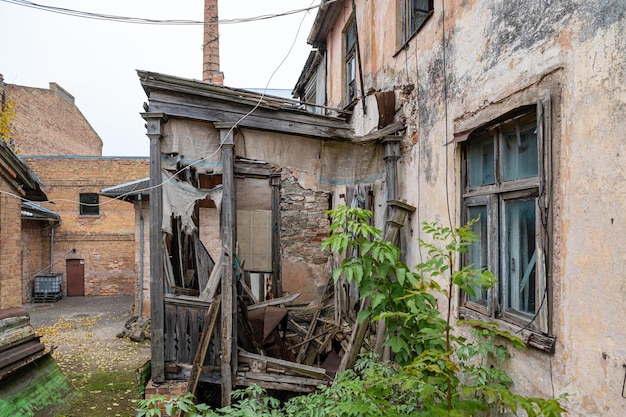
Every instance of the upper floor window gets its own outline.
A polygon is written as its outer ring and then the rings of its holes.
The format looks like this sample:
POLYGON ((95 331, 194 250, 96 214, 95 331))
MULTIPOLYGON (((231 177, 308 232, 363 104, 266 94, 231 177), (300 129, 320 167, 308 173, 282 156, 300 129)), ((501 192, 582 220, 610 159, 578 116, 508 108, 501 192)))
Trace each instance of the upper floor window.
POLYGON ((403 44, 407 42, 421 27, 432 14, 434 9, 433 0, 403 0, 403 44))
POLYGON ((478 238, 464 257, 464 264, 489 270, 497 277, 497 285, 493 288, 476 287, 473 294, 464 294, 463 306, 484 315, 541 334, 549 334, 548 317, 548 272, 550 231, 549 224, 550 187, 546 178, 546 168, 549 164, 549 152, 543 134, 551 128, 540 101, 536 111, 526 108, 526 112, 491 125, 471 134, 463 146, 463 193, 462 198, 464 223, 478 218, 472 227, 478 238))
POLYGON ((356 86, 356 46, 357 38, 356 23, 353 18, 348 25, 344 33, 345 43, 345 102, 347 106, 357 97, 356 86))
POLYGON ((99 195, 95 193, 80 193, 80 215, 99 215, 99 195))

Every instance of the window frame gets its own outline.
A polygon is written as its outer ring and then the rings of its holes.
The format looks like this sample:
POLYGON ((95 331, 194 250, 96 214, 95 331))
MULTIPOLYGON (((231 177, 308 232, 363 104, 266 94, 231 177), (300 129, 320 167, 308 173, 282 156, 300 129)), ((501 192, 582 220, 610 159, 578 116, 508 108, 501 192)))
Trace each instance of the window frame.
MULTIPOLYGON (((551 242, 550 236, 551 200, 551 110, 549 92, 537 102, 534 110, 529 106, 523 106, 518 111, 509 113, 475 129, 462 140, 461 153, 461 219, 464 224, 471 220, 468 213, 472 207, 486 207, 487 215, 487 264, 496 277, 496 285, 488 290, 486 306, 472 298, 463 292, 460 297, 460 317, 493 320, 497 321, 507 330, 524 335, 530 345, 549 352, 553 352, 555 339, 552 334, 551 316, 552 296, 550 264, 551 242), (507 307, 506 298, 506 274, 503 267, 505 263, 505 201, 521 201, 529 198, 535 199, 535 262, 531 268, 535 268, 535 282, 534 315, 526 314, 507 307), (508 127, 527 124, 531 118, 535 120, 537 144, 537 176, 504 181, 503 163, 504 153, 504 142, 502 134, 508 127), (494 135, 494 184, 469 185, 468 153, 471 144, 484 139, 490 135, 494 135)), ((462 254, 461 263, 466 266, 469 262, 469 254, 462 254)))
POLYGON ((79 193, 79 214, 82 216, 99 216, 100 214, 99 205, 100 207, 99 197, 99 193, 79 193))
POLYGON ((402 16, 401 21, 402 27, 401 34, 402 32, 401 44, 404 45, 410 41, 421 29, 433 14, 434 12, 434 0, 428 0, 428 10, 422 10, 426 12, 426 14, 420 22, 415 16, 412 15, 414 1, 416 2, 421 0, 401 0, 401 10, 402 16))
POLYGON ((358 96, 357 87, 357 44, 358 40, 357 31, 356 19, 353 15, 348 21, 343 31, 344 49, 344 84, 343 82, 344 91, 345 105, 349 106, 356 101, 358 96), (353 33, 353 42, 350 44, 350 34, 353 33), (352 76, 349 69, 352 69, 354 74, 352 76))

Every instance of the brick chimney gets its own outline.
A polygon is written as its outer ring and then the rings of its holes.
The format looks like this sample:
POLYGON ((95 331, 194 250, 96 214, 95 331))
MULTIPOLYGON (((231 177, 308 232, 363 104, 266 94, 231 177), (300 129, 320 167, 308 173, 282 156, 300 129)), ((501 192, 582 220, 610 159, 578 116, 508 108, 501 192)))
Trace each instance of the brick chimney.
POLYGON ((223 84, 224 74, 220 71, 219 56, 219 38, 218 15, 218 0, 205 0, 204 21, 203 63, 203 81, 212 83, 223 84))

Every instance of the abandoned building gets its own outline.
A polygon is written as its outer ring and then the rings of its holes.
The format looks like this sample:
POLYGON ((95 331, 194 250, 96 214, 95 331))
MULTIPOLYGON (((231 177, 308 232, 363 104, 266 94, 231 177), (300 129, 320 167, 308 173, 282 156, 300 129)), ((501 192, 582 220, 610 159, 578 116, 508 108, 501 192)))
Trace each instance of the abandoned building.
MULTIPOLYGON (((148 99, 144 114, 151 145, 150 200, 150 257, 150 297, 152 321, 152 384, 205 381, 221 384, 222 402, 228 402, 231 387, 253 383, 294 391, 325 380, 325 368, 313 358, 328 347, 317 345, 308 364, 304 359, 310 353, 273 339, 274 357, 253 352, 246 322, 236 313, 265 308, 265 327, 256 344, 265 342, 284 315, 261 301, 282 302, 292 316, 296 305, 323 306, 335 258, 319 248, 328 228, 326 209, 355 202, 373 210, 376 226, 384 228, 389 205, 402 204, 407 216, 399 237, 409 266, 425 257, 418 245, 422 221, 436 221, 456 227, 474 218, 480 242, 464 261, 490 269, 498 279, 496 287, 472 297, 460 293, 453 306, 454 317, 493 321, 526 341, 528 349, 514 354, 507 365, 519 393, 549 397, 570 393, 566 406, 574 416, 622 416, 626 411, 623 391, 626 336, 621 319, 626 313, 624 274, 625 245, 624 142, 620 122, 626 115, 626 16, 617 2, 518 2, 398 0, 323 1, 308 39, 313 49, 294 91, 301 103, 226 87, 210 76, 220 71, 216 64, 200 82, 146 71, 137 72, 148 99), (238 286, 249 303, 238 308, 238 286), (280 378, 270 369, 282 369, 280 378)), ((300 340, 311 345, 306 333, 300 340)))

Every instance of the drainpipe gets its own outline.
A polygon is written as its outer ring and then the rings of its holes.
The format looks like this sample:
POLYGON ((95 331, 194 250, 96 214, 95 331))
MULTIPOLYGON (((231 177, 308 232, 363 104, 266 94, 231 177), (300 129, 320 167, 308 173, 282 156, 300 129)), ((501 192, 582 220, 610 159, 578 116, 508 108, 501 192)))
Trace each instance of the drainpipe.
POLYGON ((139 279, 139 286, 138 309, 138 316, 140 320, 142 318, 143 308, 143 291, 144 269, 144 223, 142 201, 142 197, 141 193, 138 194, 139 210, 139 219, 140 249, 139 247, 140 252, 139 279))
POLYGON ((56 220, 56 224, 52 224, 51 228, 51 232, 50 253, 50 260, 49 273, 53 275, 54 255, 54 246, 55 228, 61 225, 61 220, 56 220))

